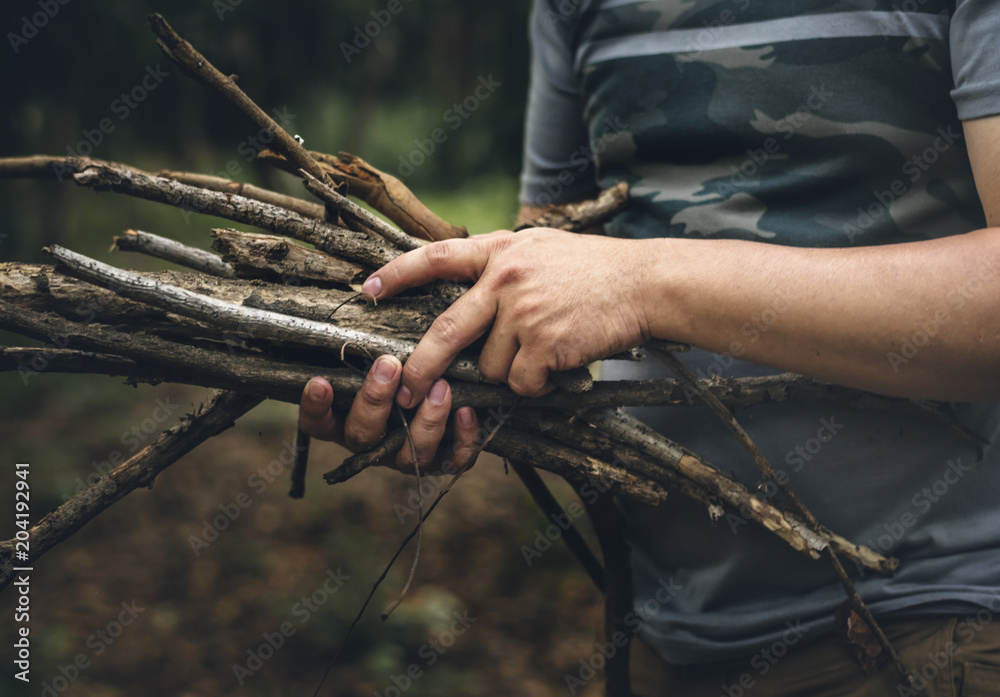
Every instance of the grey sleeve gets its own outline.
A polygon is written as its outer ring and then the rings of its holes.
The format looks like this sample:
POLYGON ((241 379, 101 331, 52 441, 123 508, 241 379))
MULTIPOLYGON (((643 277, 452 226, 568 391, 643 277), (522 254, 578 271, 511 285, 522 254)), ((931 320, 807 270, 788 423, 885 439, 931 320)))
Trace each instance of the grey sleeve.
POLYGON ((598 191, 592 162, 581 172, 581 160, 589 150, 581 100, 573 67, 573 51, 569 39, 574 17, 553 9, 549 0, 535 0, 530 21, 530 34, 532 46, 531 76, 525 127, 525 136, 520 198, 523 204, 541 206, 592 197, 598 191))
POLYGON ((951 22, 949 40, 953 75, 955 87, 951 95, 958 108, 959 119, 966 120, 1000 114, 1000 3, 996 0, 957 0, 951 22))

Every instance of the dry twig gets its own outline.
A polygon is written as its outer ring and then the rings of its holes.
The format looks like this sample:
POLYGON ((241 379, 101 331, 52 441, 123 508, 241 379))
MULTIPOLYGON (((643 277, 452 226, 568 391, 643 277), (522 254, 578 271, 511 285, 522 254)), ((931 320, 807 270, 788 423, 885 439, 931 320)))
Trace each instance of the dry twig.
MULTIPOLYGON (((182 420, 151 443, 96 482, 44 517, 28 531, 31 542, 28 561, 19 561, 18 565, 30 566, 49 550, 75 533, 101 512, 139 487, 151 487, 159 473, 174 463, 202 442, 231 427, 235 420, 262 402, 264 398, 258 395, 227 392, 219 395, 182 420)), ((0 591, 10 583, 16 540, 0 541, 0 591)))

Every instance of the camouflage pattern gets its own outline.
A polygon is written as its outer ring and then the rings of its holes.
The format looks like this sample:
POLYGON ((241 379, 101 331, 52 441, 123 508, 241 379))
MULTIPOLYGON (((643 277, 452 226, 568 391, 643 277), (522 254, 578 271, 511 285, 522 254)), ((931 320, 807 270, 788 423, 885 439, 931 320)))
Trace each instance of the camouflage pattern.
POLYGON ((633 237, 678 236, 749 239, 790 245, 831 247, 891 243, 960 233, 985 226, 954 102, 948 94, 953 87, 947 32, 949 7, 946 0, 908 0, 920 12, 907 13, 889 0, 676 0, 641 2, 550 2, 543 19, 573 43, 575 76, 600 186, 623 180, 630 183, 635 203, 609 227, 612 235, 633 237), (681 52, 665 51, 650 55, 627 55, 631 46, 657 32, 686 36, 681 52), (789 18, 811 22, 798 40, 763 42, 756 38, 771 23, 789 18), (851 15, 856 36, 826 36, 826 17, 851 15))
MULTIPOLYGON (((634 201, 608 228, 616 236, 734 238, 797 246, 844 246, 894 243, 962 233, 985 226, 959 119, 1000 113, 1000 52, 977 53, 977 46, 995 47, 1000 19, 996 0, 960 0, 954 12, 944 0, 538 0, 531 31, 535 49, 521 200, 538 205, 586 196, 621 179, 630 182, 634 201), (952 33, 965 43, 948 43, 952 33)), ((902 561, 891 579, 851 569, 862 596, 877 615, 975 614, 980 608, 1000 609, 1000 447, 987 444, 981 454, 945 427, 913 416, 834 404, 785 402, 741 408, 740 423, 819 520, 842 535, 902 561)), ((669 662, 687 664, 738 659, 749 678, 765 675, 749 658, 786 640, 789 626, 801 627, 811 641, 832 633, 834 612, 845 596, 829 565, 807 559, 737 512, 712 523, 701 505, 677 495, 655 509, 624 503, 641 635, 669 662), (664 582, 681 587, 668 600, 660 595, 664 582)), ((720 422, 701 408, 679 406, 633 410, 637 417, 753 488, 760 481, 755 466, 720 422)), ((692 350, 681 359, 699 377, 771 374, 775 370, 739 359, 789 301, 779 291, 772 307, 746 322, 727 354, 692 350)), ((957 404, 956 420, 995 444, 1000 443, 1000 404, 957 404)), ((655 362, 606 362, 601 370, 604 379, 645 378, 669 374, 655 362)), ((1000 274, 995 261, 984 257, 982 268, 955 283, 956 310, 967 288, 1000 274)))

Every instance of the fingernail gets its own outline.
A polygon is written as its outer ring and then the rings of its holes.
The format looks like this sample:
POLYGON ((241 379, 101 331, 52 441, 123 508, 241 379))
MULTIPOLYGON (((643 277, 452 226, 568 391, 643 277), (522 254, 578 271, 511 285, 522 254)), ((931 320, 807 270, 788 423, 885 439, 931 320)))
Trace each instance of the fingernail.
POLYGON ((466 428, 473 426, 474 422, 474 413, 471 407, 463 407, 457 411, 457 419, 460 426, 466 428))
POLYGON ((322 401, 325 395, 325 388, 320 381, 314 378, 310 380, 307 386, 307 394, 311 400, 322 401))
POLYGON ((405 408, 409 407, 413 397, 412 392, 406 386, 402 386, 398 391, 396 400, 399 405, 405 408))
POLYGON ((395 375, 396 367, 394 363, 391 359, 381 357, 374 363, 374 376, 376 381, 382 384, 389 383, 395 375))
POLYGON ((447 383, 443 380, 439 380, 434 383, 427 397, 429 402, 435 405, 439 405, 444 402, 447 391, 447 383))
POLYGON ((366 294, 374 298, 378 296, 382 289, 382 282, 380 278, 373 275, 366 280, 362 286, 362 291, 366 294))

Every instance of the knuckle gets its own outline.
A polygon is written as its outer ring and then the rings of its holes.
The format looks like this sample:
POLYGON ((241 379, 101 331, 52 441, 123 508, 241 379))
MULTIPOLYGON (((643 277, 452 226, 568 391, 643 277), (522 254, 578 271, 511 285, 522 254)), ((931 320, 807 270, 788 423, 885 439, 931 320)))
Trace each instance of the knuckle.
POLYGON ((488 361, 480 361, 479 366, 480 371, 487 380, 500 383, 506 381, 507 377, 507 372, 500 365, 492 363, 488 361))
POLYGON ((420 449, 419 447, 415 448, 416 452, 416 463, 413 459, 413 454, 406 443, 399 452, 396 461, 399 468, 404 471, 410 471, 418 467, 422 470, 429 466, 434 461, 435 452, 428 453, 420 449))
POLYGON ((531 397, 538 396, 543 393, 546 381, 533 378, 521 377, 523 378, 513 378, 508 383, 510 387, 516 394, 527 397, 531 397))
POLYGON ((431 372, 426 369, 418 362, 411 360, 404 364, 403 373, 403 382, 409 385, 421 385, 425 382, 429 382, 428 378, 431 372))
POLYGON ((461 328, 457 321, 450 315, 446 313, 439 316, 433 323, 434 332, 443 343, 450 347, 458 348, 462 348, 461 343, 462 335, 461 328))
POLYGON ((351 409, 359 409, 367 411, 384 409, 388 405, 390 405, 393 395, 392 391, 377 383, 373 380, 369 380, 364 383, 363 389, 358 392, 351 409))
POLYGON ((454 256, 453 251, 450 245, 443 241, 441 242, 433 243, 425 247, 428 263, 432 266, 446 265, 454 256))
POLYGON ((448 411, 444 409, 433 409, 425 412, 415 419, 411 427, 422 434, 424 443, 432 443, 435 449, 446 428, 448 416, 448 411))
POLYGON ((554 370, 559 371, 563 371, 578 368, 586 363, 583 353, 577 348, 571 345, 565 344, 561 344, 556 347, 554 354, 554 370))
POLYGON ((373 448, 381 439, 381 434, 376 434, 370 431, 354 429, 350 431, 345 431, 344 438, 346 447, 354 451, 363 451, 373 448))
POLYGON ((412 471, 414 464, 412 461, 412 457, 408 447, 404 443, 404 447, 395 455, 395 468, 400 471, 406 473, 412 471))
POLYGON ((495 286, 516 285, 527 279, 532 273, 534 265, 529 262, 519 260, 505 263, 496 271, 493 282, 495 286))

